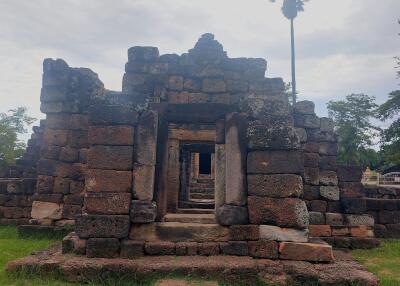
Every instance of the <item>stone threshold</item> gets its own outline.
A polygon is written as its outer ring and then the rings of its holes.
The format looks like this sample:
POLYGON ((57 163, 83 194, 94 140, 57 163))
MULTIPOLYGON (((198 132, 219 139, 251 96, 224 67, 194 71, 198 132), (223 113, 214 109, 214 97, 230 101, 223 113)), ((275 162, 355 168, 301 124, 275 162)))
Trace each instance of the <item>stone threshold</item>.
POLYGON ((249 281, 258 279, 276 285, 288 285, 292 283, 316 283, 321 286, 336 285, 355 285, 376 286, 380 284, 377 277, 367 271, 348 254, 343 252, 336 252, 337 262, 328 264, 317 264, 301 261, 292 261, 261 259, 254 259, 250 257, 226 256, 192 256, 188 257, 166 256, 149 256, 132 259, 115 258, 111 259, 99 258, 90 258, 70 254, 66 255, 61 254, 60 244, 48 249, 29 256, 9 262, 6 267, 7 271, 26 271, 43 275, 54 273, 59 273, 62 279, 72 282, 88 282, 102 277, 106 277, 112 273, 114 277, 144 277, 152 273, 161 277, 168 276, 172 273, 179 275, 201 278, 210 277, 232 281, 246 277, 249 281))

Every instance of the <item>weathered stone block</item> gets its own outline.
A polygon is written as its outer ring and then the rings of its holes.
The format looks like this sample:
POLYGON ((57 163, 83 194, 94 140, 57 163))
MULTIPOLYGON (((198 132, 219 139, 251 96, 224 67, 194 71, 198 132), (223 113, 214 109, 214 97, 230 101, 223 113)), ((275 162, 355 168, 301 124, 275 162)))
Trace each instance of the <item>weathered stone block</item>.
POLYGON ((56 113, 58 114, 52 113, 54 114, 47 114, 46 116, 45 125, 46 129, 57 129, 68 130, 69 128, 70 117, 71 115, 70 114, 62 113, 56 113))
POLYGON ((343 198, 339 201, 341 201, 342 207, 344 213, 352 214, 360 214, 365 213, 366 209, 366 202, 365 198, 343 198))
POLYGON ((40 98, 41 102, 56 102, 66 100, 68 96, 67 95, 67 89, 63 86, 43 86, 41 90, 41 93, 40 98))
POLYGON ((310 223, 309 228, 309 232, 311 236, 316 237, 329 237, 333 234, 332 233, 330 225, 311 225, 310 223))
POLYGON ((253 257, 259 258, 276 259, 278 258, 278 243, 274 241, 261 239, 263 240, 261 240, 248 242, 249 255, 253 257))
POLYGON ((38 175, 37 180, 37 192, 42 194, 45 193, 51 193, 53 188, 54 182, 54 177, 50 176, 38 175))
POLYGON ((320 170, 336 171, 337 167, 337 165, 336 156, 328 156, 322 155, 320 156, 319 157, 319 166, 320 170))
POLYGON ((327 222, 326 222, 325 218, 324 213, 318 212, 309 212, 309 223, 312 225, 322 225, 326 223, 327 224, 331 224, 327 222))
POLYGON ((56 193, 68 194, 70 190, 70 184, 71 180, 66 178, 56 177, 54 179, 53 192, 56 193))
POLYGON ((150 223, 155 221, 156 215, 157 210, 155 202, 148 201, 132 200, 131 205, 130 215, 130 219, 132 223, 150 223))
POLYGON ((128 49, 128 61, 131 62, 152 61, 156 60, 159 56, 159 52, 157 47, 151 47, 135 46, 128 49))
POLYGON ((87 192, 130 192, 132 187, 132 172, 128 171, 101 170, 97 169, 88 169, 85 178, 86 185, 85 185, 87 192))
POLYGON ((260 227, 257 225, 231 225, 229 229, 229 240, 232 241, 251 241, 258 240, 260 235, 260 227))
POLYGON ((85 208, 88 214, 129 214, 131 197, 131 193, 114 193, 107 192, 103 193, 90 193, 86 194, 85 201, 85 208))
POLYGON ((305 169, 304 167, 304 179, 306 184, 315 185, 319 185, 319 169, 317 168, 310 168, 306 167, 305 169))
POLYGON ((314 128, 320 128, 320 119, 314 114, 300 114, 298 113, 294 115, 295 126, 298 127, 313 129, 314 128))
POLYGON ((326 224, 333 226, 340 226, 344 224, 344 218, 342 214, 340 213, 327 213, 325 214, 326 220, 326 224))
POLYGON ((137 122, 138 115, 136 111, 129 107, 113 105, 100 105, 96 104, 91 106, 89 112, 89 120, 92 125, 135 125, 137 122))
POLYGON ((249 220, 251 224, 272 224, 285 227, 292 227, 302 229, 306 228, 308 225, 309 218, 306 206, 302 200, 293 198, 277 199, 257 197, 255 196, 249 196, 248 200, 249 220))
POLYGON ((269 225, 260 225, 260 239, 279 241, 305 242, 309 241, 308 240, 308 230, 299 230, 291 228, 283 228, 275 226, 269 225))
POLYGON ((247 118, 245 114, 241 113, 231 113, 226 116, 225 132, 225 149, 226 167, 225 165, 226 178, 230 178, 226 182, 225 202, 232 205, 243 206, 246 204, 246 153, 247 153, 245 136, 247 125, 247 118))
POLYGON ((319 164, 319 155, 316 153, 304 153, 304 165, 305 167, 318 168, 319 164))
POLYGON ((334 201, 338 201, 340 198, 340 192, 338 187, 336 186, 320 186, 320 196, 323 198, 334 201))
POLYGON ((303 128, 295 128, 295 131, 300 142, 301 143, 306 143, 307 141, 307 133, 305 129, 303 128))
POLYGON ((69 125, 71 130, 88 130, 89 126, 88 117, 86 114, 72 114, 70 118, 70 122, 69 125))
POLYGON ((51 159, 55 160, 59 158, 61 148, 62 147, 53 145, 51 146, 46 146, 46 145, 41 147, 40 154, 41 158, 46 159, 51 159))
POLYGON ((82 130, 70 130, 68 134, 68 143, 71 147, 78 148, 84 148, 88 147, 88 131, 82 130))
POLYGON ((59 158, 59 160, 66 162, 77 162, 78 160, 79 150, 75 148, 67 147, 62 147, 60 151, 59 158))
POLYGON ((321 131, 326 132, 333 132, 334 130, 334 123, 333 119, 325 117, 321 117, 320 119, 321 123, 321 131))
POLYGON ((40 220, 43 219, 49 219, 54 220, 61 219, 62 215, 62 210, 60 205, 56 203, 37 201, 33 201, 32 205, 31 218, 40 220))
POLYGON ((303 243, 286 242, 282 242, 279 247, 280 259, 291 260, 305 261, 318 262, 330 262, 334 260, 331 246, 323 244, 303 243))
POLYGON ((128 215, 84 215, 76 218, 76 233, 82 238, 98 237, 111 238, 123 238, 128 236, 130 226, 129 217, 128 215))
POLYGON ((314 212, 320 212, 325 213, 327 210, 327 202, 322 200, 312 200, 310 203, 310 210, 314 212))
POLYGON ((144 242, 140 241, 128 240, 123 240, 121 243, 121 247, 120 256, 123 258, 130 258, 130 259, 138 257, 144 256, 144 242))
POLYGON ((399 224, 400 222, 400 211, 380 211, 378 214, 379 223, 382 224, 399 224))
POLYGON ((300 149, 300 141, 294 128, 290 126, 267 126, 264 122, 264 124, 256 122, 250 122, 247 130, 248 146, 249 150, 285 150, 300 149))
POLYGON ((146 242, 145 245, 145 250, 146 254, 151 255, 175 255, 175 243, 171 242, 161 241, 159 242, 146 242))
POLYGON ((90 148, 88 152, 88 164, 89 168, 95 169, 118 170, 131 170, 133 165, 132 159, 133 159, 133 146, 109 146, 97 145, 90 148))
POLYGON ((69 195, 64 195, 63 199, 64 203, 69 204, 79 205, 83 205, 84 199, 83 194, 67 194, 69 195))
POLYGON ((246 207, 227 205, 223 205, 216 210, 216 218, 219 224, 228 226, 231 225, 244 225, 248 223, 248 212, 246 207))
POLYGON ((115 258, 119 256, 119 252, 120 244, 119 240, 115 238, 89 238, 87 241, 86 256, 90 258, 115 258))
POLYGON ((198 243, 196 242, 179 242, 175 244, 176 251, 176 255, 180 256, 184 256, 187 255, 192 256, 197 255, 198 243))
POLYGON ((362 182, 340 182, 339 184, 340 190, 340 194, 341 198, 346 198, 344 199, 351 198, 362 198, 364 195, 362 191, 363 187, 364 186, 360 183, 362 182))
POLYGON ((321 185, 328 186, 337 186, 338 184, 338 179, 335 171, 320 171, 319 174, 319 181, 321 185))
POLYGON ((144 165, 135 163, 133 173, 133 186, 134 198, 140 200, 146 200, 151 201, 153 198, 154 189, 155 173, 155 166, 149 165, 144 165))
POLYGON ((72 253, 80 255, 84 255, 86 252, 87 240, 81 239, 77 236, 75 232, 70 232, 62 241, 62 252, 63 254, 68 253, 72 253))
POLYGON ((312 114, 315 114, 314 108, 315 110, 315 104, 311 101, 298 101, 294 106, 294 110, 296 113, 314 115, 312 114))
POLYGON ((227 255, 242 256, 246 256, 249 254, 248 245, 246 241, 230 241, 228 242, 224 242, 220 243, 220 249, 222 254, 227 255))
POLYGON ((337 155, 337 143, 323 142, 322 141, 319 145, 319 154, 322 155, 329 156, 333 156, 337 155))
POLYGON ((220 252, 220 250, 219 243, 213 242, 205 242, 203 243, 199 243, 198 246, 198 251, 199 255, 208 256, 218 255, 220 252))
POLYGON ((146 165, 156 165, 157 136, 158 128, 158 113, 154 111, 147 111, 142 113, 140 117, 135 136, 135 145, 136 143, 134 154, 135 162, 146 165))
POLYGON ((276 175, 247 175, 248 189, 248 194, 251 195, 263 197, 273 197, 277 198, 292 197, 300 197, 303 192, 303 184, 302 177, 297 175, 285 174, 280 174, 276 175))
POLYGON ((319 151, 319 143, 313 142, 306 142, 308 143, 304 144, 303 148, 304 152, 313 153, 318 153, 319 151))
POLYGON ((350 234, 349 228, 344 226, 331 226, 332 231, 332 235, 333 237, 338 236, 349 236, 350 234))
POLYGON ((69 219, 73 220, 77 218, 76 217, 82 214, 82 207, 79 205, 64 204, 62 207, 62 218, 67 219, 69 219))
POLYGON ((134 128, 131 126, 89 126, 88 137, 89 144, 96 145, 133 145, 134 137, 134 128))
POLYGON ((364 225, 360 225, 362 226, 350 227, 350 235, 353 237, 374 237, 374 233, 371 227, 366 226, 364 225))
POLYGON ((351 245, 350 246, 351 249, 372 249, 378 247, 380 243, 379 239, 377 239, 369 237, 352 237, 350 241, 351 245))
POLYGON ((202 87, 202 91, 204 92, 211 93, 221 93, 226 92, 226 84, 223 80, 219 79, 210 78, 207 78, 203 79, 202 87))
POLYGON ((303 198, 306 200, 318 200, 320 196, 319 193, 319 186, 304 185, 303 188, 303 198))
POLYGON ((79 181, 75 181, 73 179, 70 183, 70 193, 73 194, 78 194, 83 192, 85 188, 85 186, 84 182, 79 181))
POLYGON ((247 159, 247 172, 250 174, 278 174, 287 173, 300 174, 303 170, 303 157, 301 152, 295 151, 257 151, 253 152, 249 152, 247 159))
POLYGON ((398 202, 399 204, 400 200, 388 199, 377 199, 367 198, 366 201, 367 209, 370 210, 395 210, 400 209, 399 205, 398 207, 398 202))
POLYGON ((368 215, 346 215, 345 217, 345 221, 347 225, 352 226, 357 226, 364 225, 373 227, 374 225, 374 219, 372 216, 368 215))
POLYGON ((340 182, 360 182, 362 178, 362 167, 358 166, 349 166, 339 165, 337 169, 337 174, 340 182))
POLYGON ((168 87, 170 90, 181 91, 183 88, 184 81, 182 76, 170 76, 168 80, 168 87))
POLYGON ((69 130, 59 130, 51 129, 47 129, 44 131, 43 138, 43 144, 46 145, 52 145, 63 146, 67 145, 68 131, 69 130))
POLYGON ((229 228, 216 224, 183 223, 179 222, 160 222, 162 223, 136 224, 132 225, 129 237, 134 240, 155 241, 189 242, 209 242, 228 241, 229 235, 229 228))

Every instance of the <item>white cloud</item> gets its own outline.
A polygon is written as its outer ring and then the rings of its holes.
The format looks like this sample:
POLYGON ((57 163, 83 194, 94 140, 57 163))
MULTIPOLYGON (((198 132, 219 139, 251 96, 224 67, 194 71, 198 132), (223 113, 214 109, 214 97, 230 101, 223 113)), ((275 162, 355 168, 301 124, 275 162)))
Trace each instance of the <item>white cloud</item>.
MULTIPOLYGON (((0 4, 0 112, 21 105, 26 105, 34 116, 42 118, 39 108, 42 60, 47 57, 63 58, 72 66, 84 66, 94 70, 109 89, 120 90, 127 48, 136 45, 150 45, 159 47, 161 53, 183 53, 192 47, 199 36, 205 32, 213 32, 230 56, 265 57, 268 61, 268 76, 290 79, 289 22, 281 14, 280 3, 273 4, 266 0, 233 1, 229 0, 88 0, 84 1, 76 0, 55 1, 51 0, 2 0, 0 4)), ((342 98, 350 92, 364 92, 375 96, 382 102, 386 94, 397 87, 398 82, 395 77, 393 56, 399 51, 399 26, 397 22, 400 0, 374 0, 312 0, 306 4, 306 11, 296 19, 297 63, 298 85, 302 99, 315 99, 319 114, 326 114, 324 107, 327 100, 342 98)))

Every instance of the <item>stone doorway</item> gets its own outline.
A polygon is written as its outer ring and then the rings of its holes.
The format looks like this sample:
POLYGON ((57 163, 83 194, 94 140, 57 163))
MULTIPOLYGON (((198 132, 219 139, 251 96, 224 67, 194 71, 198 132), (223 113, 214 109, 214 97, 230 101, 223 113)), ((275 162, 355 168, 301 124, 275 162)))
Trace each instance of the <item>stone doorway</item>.
POLYGON ((180 193, 178 207, 184 209, 206 209, 213 210, 215 207, 214 195, 215 183, 215 164, 214 159, 215 147, 213 142, 186 142, 181 145, 180 160, 180 193))
POLYGON ((167 148, 165 153, 163 165, 164 175, 164 190, 166 194, 166 213, 170 214, 183 213, 189 213, 214 214, 215 204, 214 200, 215 180, 215 141, 216 137, 215 124, 182 124, 168 123, 168 133, 167 148))

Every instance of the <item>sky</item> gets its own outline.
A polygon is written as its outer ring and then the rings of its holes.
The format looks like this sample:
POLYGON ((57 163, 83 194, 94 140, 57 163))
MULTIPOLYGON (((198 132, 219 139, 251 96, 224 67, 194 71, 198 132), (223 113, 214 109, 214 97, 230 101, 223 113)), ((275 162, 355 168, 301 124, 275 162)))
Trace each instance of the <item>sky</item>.
MULTIPOLYGON (((107 89, 121 90, 122 77, 129 47, 140 45, 157 46, 161 53, 183 53, 192 48, 201 34, 208 32, 213 33, 216 39, 221 42, 230 57, 262 57, 268 61, 266 77, 281 77, 286 81, 290 81, 290 22, 281 13, 281 0, 274 3, 266 0, 54 0, 0 0, 0 113, 19 106, 27 106, 30 115, 40 119, 45 117, 40 112, 40 94, 43 58, 63 58, 71 67, 88 67, 97 73, 107 89)), ((400 79, 396 77, 394 56, 400 56, 400 25, 396 22, 400 17, 400 0, 311 0, 305 4, 305 11, 295 19, 297 70, 297 86, 300 100, 313 100, 316 104, 316 111, 319 116, 327 116, 326 103, 330 100, 339 100, 351 93, 364 93, 376 97, 378 103, 384 102, 390 92, 399 88, 400 79)))

